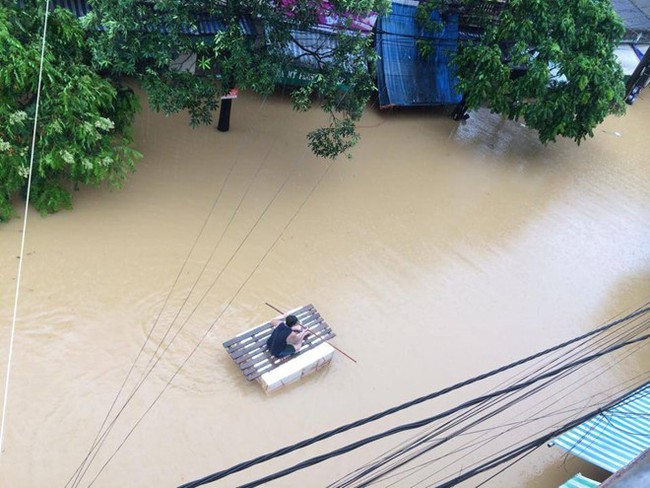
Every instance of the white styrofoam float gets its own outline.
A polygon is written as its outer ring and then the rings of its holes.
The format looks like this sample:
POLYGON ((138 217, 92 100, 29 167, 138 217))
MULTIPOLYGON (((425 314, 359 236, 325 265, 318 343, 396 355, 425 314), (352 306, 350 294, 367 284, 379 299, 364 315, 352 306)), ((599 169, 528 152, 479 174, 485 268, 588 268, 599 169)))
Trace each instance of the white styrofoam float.
POLYGON ((265 391, 269 393, 294 382, 305 376, 326 366, 331 362, 335 349, 329 344, 325 342, 295 357, 274 369, 260 376, 257 380, 262 386, 265 391))

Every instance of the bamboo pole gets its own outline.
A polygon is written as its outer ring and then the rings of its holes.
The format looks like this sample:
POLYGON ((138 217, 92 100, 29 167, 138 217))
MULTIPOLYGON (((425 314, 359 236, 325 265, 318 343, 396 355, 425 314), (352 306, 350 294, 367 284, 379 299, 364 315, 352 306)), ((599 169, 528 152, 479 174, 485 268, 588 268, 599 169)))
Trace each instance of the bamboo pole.
MULTIPOLYGON (((329 344, 335 349, 348 358, 354 362, 357 363, 357 361, 349 355, 333 344, 332 344, 327 340, 320 335, 315 331, 309 329, 309 328, 302 326, 307 329, 318 338, 325 342, 329 344)), ((267 302, 265 302, 265 304, 279 313, 285 316, 285 312, 282 311, 276 307, 267 302)))

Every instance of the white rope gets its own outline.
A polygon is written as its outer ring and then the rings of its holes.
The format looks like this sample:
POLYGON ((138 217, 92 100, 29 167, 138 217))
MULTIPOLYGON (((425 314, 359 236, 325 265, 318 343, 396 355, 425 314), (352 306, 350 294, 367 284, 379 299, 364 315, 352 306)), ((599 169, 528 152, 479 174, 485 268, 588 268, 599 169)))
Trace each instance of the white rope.
POLYGON ((10 375, 12 360, 19 296, 26 234, 29 202, 30 198, 33 164, 34 160, 36 136, 42 81, 47 28, 47 24, 49 13, 49 0, 46 1, 40 64, 36 98, 35 114, 33 131, 31 149, 27 191, 24 214, 18 269, 16 283, 16 288, 11 331, 4 395, 2 415, 2 420, 0 430, 0 456, 3 451, 2 448, 4 435, 10 375))

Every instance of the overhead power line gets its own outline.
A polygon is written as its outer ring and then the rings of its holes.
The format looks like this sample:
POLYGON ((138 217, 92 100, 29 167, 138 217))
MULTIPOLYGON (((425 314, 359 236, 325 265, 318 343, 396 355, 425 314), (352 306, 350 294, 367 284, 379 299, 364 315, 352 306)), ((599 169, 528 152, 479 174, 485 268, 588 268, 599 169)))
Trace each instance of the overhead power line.
MULTIPOLYGON (((448 411, 411 423, 405 424, 347 445, 342 448, 311 458, 286 469, 261 478, 252 482, 241 485, 240 488, 252 488, 286 476, 295 472, 350 452, 366 445, 396 434, 421 427, 451 415, 459 411, 481 403, 492 398, 528 387, 540 381, 561 373, 568 369, 590 361, 624 347, 649 339, 650 334, 618 345, 596 354, 583 358, 576 362, 562 367, 542 375, 536 378, 490 394, 470 400, 448 411)), ((200 485, 185 484, 178 488, 187 488, 200 485)))
MULTIPOLYGON (((368 476, 372 476, 371 480, 385 478, 387 473, 395 470, 444 443, 454 441, 457 437, 474 433, 478 430, 473 428, 567 377, 585 365, 581 365, 575 368, 571 368, 529 391, 521 393, 516 392, 494 398, 447 420, 443 425, 430 429, 427 433, 418 435, 415 439, 404 442, 399 446, 363 466, 330 485, 329 488, 344 488, 368 476), (406 461, 400 458, 417 449, 406 461), (496 406, 508 400, 507 405, 496 406), (449 433, 450 429, 458 427, 454 432, 449 433), (475 419, 479 413, 482 417, 475 419), (508 398, 512 396, 518 397, 513 399, 508 398), (465 423, 471 421, 470 425, 465 423)), ((609 330, 597 339, 593 344, 585 343, 577 346, 532 372, 522 372, 527 376, 537 375, 550 369, 555 364, 570 364, 583 355, 631 339, 650 328, 650 320, 642 320, 641 323, 626 323, 624 327, 609 330)), ((570 388, 575 388, 577 381, 546 397, 535 405, 542 408, 532 416, 538 418, 541 412, 547 413, 540 418, 550 417, 548 407, 555 404, 554 397, 570 388)), ((603 366, 600 373, 591 372, 586 382, 583 377, 579 381, 584 384, 592 381, 605 371, 610 369, 623 359, 639 349, 643 345, 638 345, 616 362, 603 366)), ((454 461, 458 462, 476 450, 477 448, 454 461)), ((484 445, 494 439, 487 439, 479 444, 484 445)), ((525 424, 533 422, 529 415, 525 424)), ((436 471, 440 471, 440 467, 436 465, 436 471)), ((451 464, 441 469, 450 468, 451 464)), ((366 481, 358 486, 365 486, 366 481)), ((464 469, 469 468, 463 463, 464 469)))
MULTIPOLYGON (((513 460, 544 445, 552 439, 590 419, 604 410, 610 409, 626 401, 629 396, 629 391, 615 400, 603 406, 599 407, 580 417, 565 424, 559 428, 545 434, 533 440, 528 443, 501 454, 449 481, 439 485, 435 488, 450 488, 460 483, 477 475, 513 460)), ((640 387, 645 387, 650 383, 646 383, 640 387)))
POLYGON ((42 80, 49 13, 49 0, 46 0, 43 28, 43 32, 41 49, 35 107, 35 111, 31 147, 30 159, 25 206, 18 268, 16 282, 16 288, 11 329, 3 402, 2 417, 0 429, 0 458, 1 456, 4 436, 10 377, 13 355, 13 350, 15 335, 22 270, 27 227, 29 202, 30 200, 33 169, 40 102, 42 86, 42 80))
MULTIPOLYGON (((313 437, 244 462, 194 481, 183 484, 178 488, 194 488, 226 477, 261 463, 287 454, 334 436, 377 420, 490 377, 551 353, 610 329, 618 325, 648 313, 650 307, 644 307, 599 328, 570 340, 510 364, 472 378, 373 415, 328 431, 313 437)), ((538 376, 534 380, 524 381, 515 386, 500 390, 467 402, 450 411, 425 419, 410 424, 406 424, 351 444, 345 447, 305 461, 293 467, 243 486, 250 487, 279 478, 334 457, 341 455, 385 437, 423 426, 461 410, 506 393, 524 388, 573 367, 593 360, 603 355, 629 345, 648 339, 650 334, 606 348, 601 352, 584 357, 572 363, 538 376)))

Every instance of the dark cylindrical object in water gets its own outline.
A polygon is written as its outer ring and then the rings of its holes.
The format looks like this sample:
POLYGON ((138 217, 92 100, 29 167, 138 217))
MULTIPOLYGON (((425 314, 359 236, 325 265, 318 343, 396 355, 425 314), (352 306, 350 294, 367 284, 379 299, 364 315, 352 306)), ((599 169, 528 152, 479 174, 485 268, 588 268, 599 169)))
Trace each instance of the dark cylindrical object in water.
POLYGON ((626 84, 626 98, 629 97, 636 86, 639 86, 639 89, 643 87, 643 85, 647 79, 643 80, 641 79, 644 74, 644 70, 647 71, 650 67, 650 47, 646 52, 633 73, 628 80, 626 84))
POLYGON ((221 102, 218 125, 217 129, 222 132, 226 132, 229 130, 230 120, 230 116, 232 103, 232 99, 223 99, 221 102))

